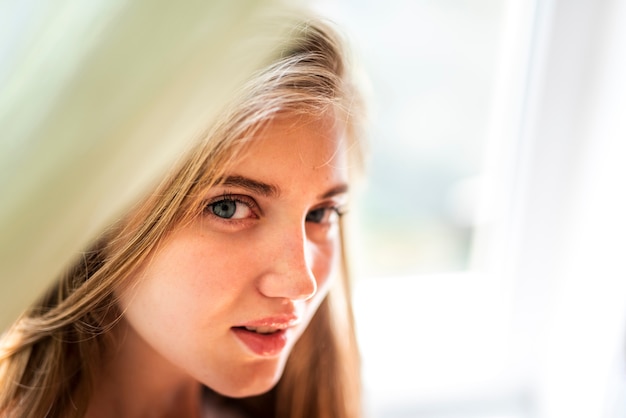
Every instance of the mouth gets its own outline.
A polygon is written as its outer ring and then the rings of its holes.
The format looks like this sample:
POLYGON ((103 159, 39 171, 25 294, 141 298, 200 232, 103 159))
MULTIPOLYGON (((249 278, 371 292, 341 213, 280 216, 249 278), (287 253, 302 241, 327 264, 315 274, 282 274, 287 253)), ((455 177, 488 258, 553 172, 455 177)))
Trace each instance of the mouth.
POLYGON ((287 316, 289 317, 269 318, 252 321, 244 324, 231 327, 231 330, 236 338, 245 348, 250 353, 256 356, 267 357, 271 357, 278 356, 286 346, 290 335, 294 335, 288 331, 299 323, 298 316, 287 316))
POLYGON ((231 329, 234 335, 249 353, 259 357, 274 357, 279 355, 287 345, 288 339, 287 329, 247 327, 232 327, 231 329))
POLYGON ((258 334, 265 335, 273 334, 282 330, 282 329, 266 326, 253 327, 251 326, 241 326, 232 328, 237 329, 244 331, 253 332, 258 334))

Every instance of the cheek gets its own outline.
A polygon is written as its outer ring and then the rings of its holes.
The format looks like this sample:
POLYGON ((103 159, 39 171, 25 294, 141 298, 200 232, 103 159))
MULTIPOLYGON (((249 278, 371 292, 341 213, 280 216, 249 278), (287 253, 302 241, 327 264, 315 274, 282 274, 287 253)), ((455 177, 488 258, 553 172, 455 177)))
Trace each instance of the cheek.
POLYGON ((186 241, 179 242, 175 241, 164 246, 150 260, 149 264, 136 274, 136 284, 120 295, 120 302, 123 309, 128 308, 130 313, 149 312, 152 317, 161 321, 164 326, 180 326, 180 318, 186 318, 190 322, 208 316, 207 307, 212 307, 211 311, 219 310, 220 304, 227 303, 229 298, 225 284, 229 280, 223 280, 228 270, 221 258, 213 255, 211 249, 186 241))

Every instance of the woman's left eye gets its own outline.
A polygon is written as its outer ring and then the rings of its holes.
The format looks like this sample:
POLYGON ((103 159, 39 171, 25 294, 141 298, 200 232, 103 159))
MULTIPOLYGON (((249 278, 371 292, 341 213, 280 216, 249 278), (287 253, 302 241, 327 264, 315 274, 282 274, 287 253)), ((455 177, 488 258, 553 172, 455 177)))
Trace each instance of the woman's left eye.
POLYGON ((317 224, 326 223, 331 223, 335 221, 341 214, 337 207, 323 207, 312 210, 306 214, 306 222, 319 223, 317 224))
POLYGON ((222 199, 211 203, 207 205, 206 210, 216 217, 224 219, 243 219, 251 217, 254 214, 251 208, 251 204, 243 200, 232 197, 226 197, 222 199))

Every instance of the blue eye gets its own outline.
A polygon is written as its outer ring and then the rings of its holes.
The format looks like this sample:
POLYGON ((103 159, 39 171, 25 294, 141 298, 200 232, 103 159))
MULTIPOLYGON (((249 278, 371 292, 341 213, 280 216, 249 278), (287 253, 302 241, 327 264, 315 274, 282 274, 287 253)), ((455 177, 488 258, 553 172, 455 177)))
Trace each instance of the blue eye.
POLYGON ((210 205, 210 209, 213 214, 221 218, 230 219, 235 215, 237 209, 237 205, 236 201, 232 200, 221 200, 210 205))
POLYGON ((256 217, 254 210, 256 204, 253 199, 245 196, 237 195, 232 196, 228 195, 207 204, 204 211, 218 218, 228 220, 239 220, 256 217))
POLYGON ((306 222, 311 222, 318 223, 322 222, 325 216, 327 209, 325 208, 319 208, 321 209, 316 209, 309 212, 306 216, 306 222))
POLYGON ((306 222, 318 223, 326 223, 333 222, 340 214, 338 209, 334 207, 325 207, 321 208, 315 209, 307 213, 306 218, 305 217, 306 222))

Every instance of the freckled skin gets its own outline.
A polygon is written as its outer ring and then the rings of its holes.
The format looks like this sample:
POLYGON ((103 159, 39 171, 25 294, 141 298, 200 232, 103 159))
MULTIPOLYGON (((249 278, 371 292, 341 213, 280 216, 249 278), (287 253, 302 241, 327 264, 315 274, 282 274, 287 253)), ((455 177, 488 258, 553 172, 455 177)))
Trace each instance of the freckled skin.
MULTIPOLYGON (((137 274, 135 286, 120 296, 127 332, 119 351, 134 358, 156 372, 152 379, 167 375, 175 382, 198 381, 227 396, 240 397, 262 393, 270 389, 280 377, 291 349, 328 291, 330 282, 338 267, 339 239, 336 223, 306 221, 312 210, 345 201, 345 194, 321 198, 327 192, 348 182, 342 127, 329 117, 304 123, 302 118, 284 117, 273 122, 254 141, 243 156, 225 173, 275 186, 281 192, 277 195, 265 195, 237 186, 217 186, 206 193, 207 202, 225 195, 242 195, 252 200, 256 206, 251 208, 238 203, 236 216, 230 219, 221 218, 209 210, 191 224, 174 230, 160 245, 148 264, 137 274), (300 325, 287 330, 287 346, 276 356, 260 356, 253 353, 235 337, 231 328, 257 319, 295 313, 301 320, 300 325)), ((159 391, 168 389, 166 383, 159 391)))

